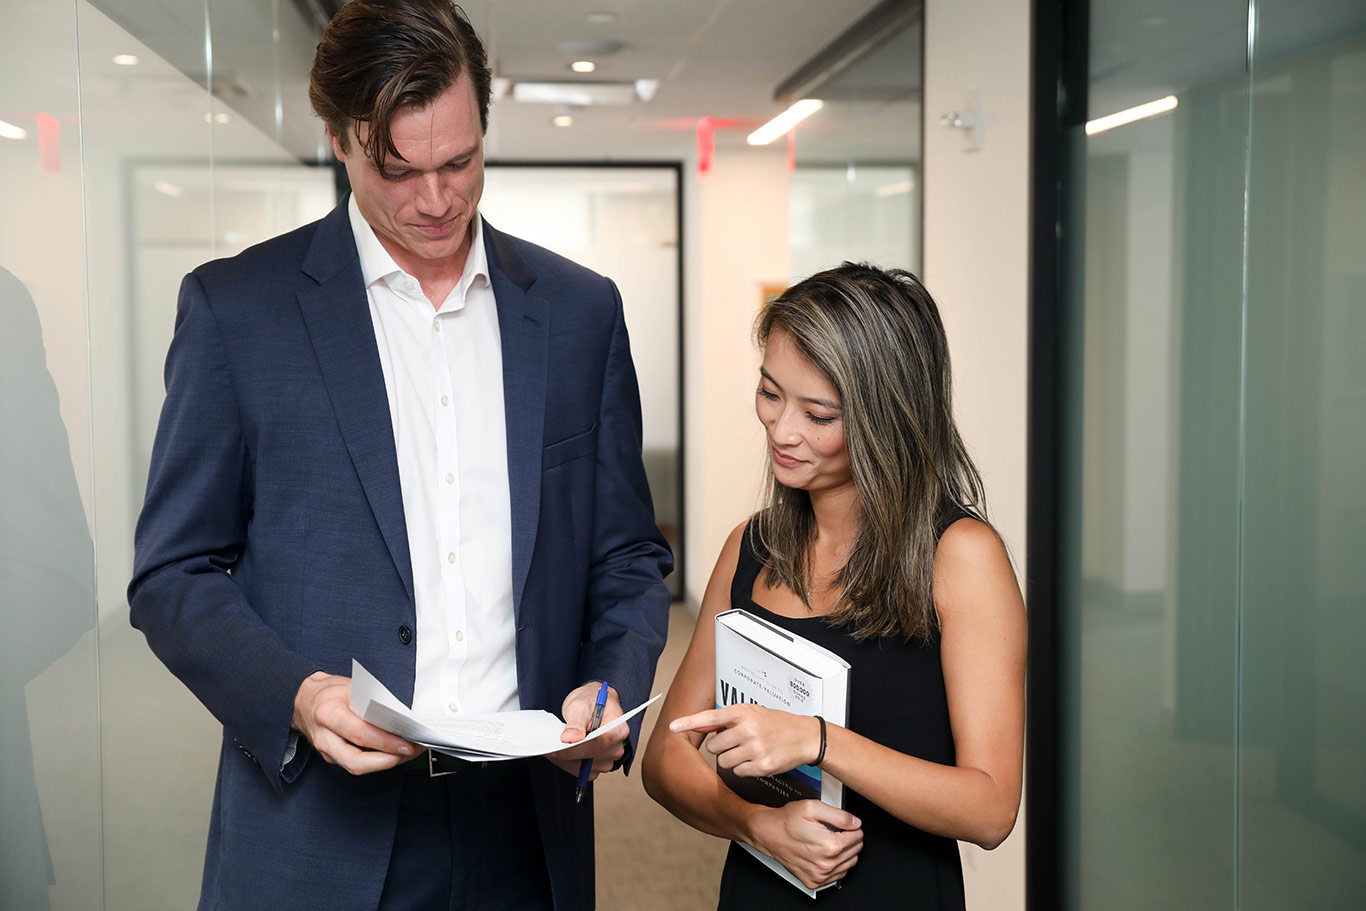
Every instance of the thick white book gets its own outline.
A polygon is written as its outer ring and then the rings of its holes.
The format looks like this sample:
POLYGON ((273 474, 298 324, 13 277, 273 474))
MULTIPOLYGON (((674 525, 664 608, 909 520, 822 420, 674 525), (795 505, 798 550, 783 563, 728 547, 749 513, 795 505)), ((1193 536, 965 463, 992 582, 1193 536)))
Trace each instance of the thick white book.
MULTIPOLYGON (((716 706, 720 708, 741 703, 751 703, 795 714, 823 716, 830 724, 847 725, 850 664, 831 651, 742 609, 734 609, 718 614, 715 620, 716 706)), ((817 767, 804 765, 780 774, 763 778, 741 777, 718 767, 718 774, 731 789, 750 802, 777 807, 794 800, 815 798, 842 809, 844 796, 843 783, 817 767)), ((813 898, 816 894, 775 859, 744 842, 736 842, 789 882, 813 898)))

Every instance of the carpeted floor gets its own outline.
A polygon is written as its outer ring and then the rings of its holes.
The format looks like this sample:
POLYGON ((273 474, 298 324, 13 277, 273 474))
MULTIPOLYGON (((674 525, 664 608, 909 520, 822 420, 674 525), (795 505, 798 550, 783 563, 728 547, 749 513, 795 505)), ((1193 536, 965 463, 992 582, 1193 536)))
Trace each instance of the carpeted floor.
MULTIPOLYGON (((594 785, 598 911, 701 911, 716 907, 720 872, 729 843, 696 831, 676 819, 646 795, 637 770, 628 777, 616 774, 600 778, 594 785)), ((692 614, 680 603, 672 608, 668 643, 659 663, 654 692, 665 692, 687 647, 693 626, 692 614)), ((641 741, 643 747, 658 715, 659 703, 647 710, 641 741)))

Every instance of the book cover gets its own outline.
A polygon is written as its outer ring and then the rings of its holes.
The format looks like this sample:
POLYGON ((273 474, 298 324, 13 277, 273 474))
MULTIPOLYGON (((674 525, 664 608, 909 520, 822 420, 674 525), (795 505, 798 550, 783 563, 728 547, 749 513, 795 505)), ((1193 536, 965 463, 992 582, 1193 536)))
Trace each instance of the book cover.
MULTIPOLYGON (((716 616, 716 704, 718 708, 747 702, 795 714, 823 716, 828 723, 847 724, 849 663, 825 648, 743 610, 735 609, 716 616)), ((783 773, 762 778, 742 777, 718 766, 718 774, 731 789, 750 802, 776 807, 798 799, 820 799, 836 807, 843 807, 843 784, 817 767, 803 765, 783 773)), ((806 894, 816 895, 777 861, 745 843, 739 844, 806 894)))

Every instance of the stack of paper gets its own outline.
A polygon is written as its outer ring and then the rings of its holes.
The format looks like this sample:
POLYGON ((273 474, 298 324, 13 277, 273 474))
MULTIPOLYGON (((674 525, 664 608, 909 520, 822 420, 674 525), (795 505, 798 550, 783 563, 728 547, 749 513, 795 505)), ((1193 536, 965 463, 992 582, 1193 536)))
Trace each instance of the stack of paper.
MULTIPOLYGON (((560 738, 566 724, 550 712, 537 710, 446 716, 420 716, 404 705, 377 679, 353 659, 352 675, 351 710, 365 721, 421 746, 455 757, 472 761, 493 761, 544 755, 576 745, 562 742, 560 738)), ((662 696, 658 694, 646 702, 605 723, 578 743, 591 740, 626 722, 662 696)))

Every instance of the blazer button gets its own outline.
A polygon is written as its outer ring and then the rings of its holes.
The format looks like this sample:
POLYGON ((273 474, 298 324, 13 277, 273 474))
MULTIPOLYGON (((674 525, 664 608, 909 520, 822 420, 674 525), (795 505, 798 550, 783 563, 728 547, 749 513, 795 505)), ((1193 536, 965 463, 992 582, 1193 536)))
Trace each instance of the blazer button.
POLYGON ((401 625, 398 629, 398 634, 400 642, 405 646, 410 644, 412 640, 412 631, 408 625, 401 625))

